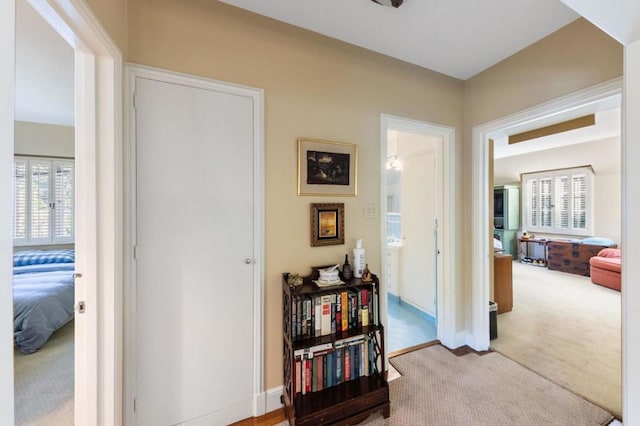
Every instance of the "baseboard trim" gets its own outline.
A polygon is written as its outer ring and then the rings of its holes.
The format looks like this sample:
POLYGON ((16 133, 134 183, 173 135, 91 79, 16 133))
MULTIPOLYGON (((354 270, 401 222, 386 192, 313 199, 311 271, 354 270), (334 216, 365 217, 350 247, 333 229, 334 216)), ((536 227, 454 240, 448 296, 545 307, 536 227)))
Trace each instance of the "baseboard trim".
POLYGON ((283 403, 281 402, 281 398, 283 394, 283 390, 284 390, 283 386, 278 386, 271 389, 267 390, 266 394, 265 403, 265 413, 269 413, 273 411, 277 410, 283 407, 283 403))

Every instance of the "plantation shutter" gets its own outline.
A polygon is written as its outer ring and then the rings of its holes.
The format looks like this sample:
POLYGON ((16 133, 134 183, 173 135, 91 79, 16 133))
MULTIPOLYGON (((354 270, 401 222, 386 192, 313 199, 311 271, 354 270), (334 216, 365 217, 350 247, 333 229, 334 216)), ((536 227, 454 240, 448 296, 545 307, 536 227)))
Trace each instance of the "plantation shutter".
POLYGON ((561 234, 586 235, 593 235, 595 231, 593 221, 593 169, 589 166, 571 168, 551 171, 523 174, 523 203, 525 223, 523 225, 523 230, 538 232, 545 232, 561 234))
POLYGON ((587 228, 587 182, 586 184, 587 178, 585 174, 580 174, 572 176, 572 199, 573 221, 573 228, 577 230, 583 230, 587 228))
POLYGON ((53 202, 54 222, 54 239, 71 239, 73 236, 73 220, 74 208, 73 204, 74 196, 73 186, 74 178, 74 170, 73 163, 69 161, 54 161, 53 166, 55 171, 54 180, 54 187, 55 201, 53 202))
POLYGON ((13 229, 14 245, 28 245, 74 243, 74 160, 53 160, 45 158, 29 157, 14 157, 14 186, 13 229))
POLYGON ((526 223, 528 227, 532 227, 538 226, 538 179, 526 179, 526 185, 525 206, 527 206, 526 213, 526 223))
POLYGON ((14 240, 26 240, 28 235, 27 222, 27 206, 28 200, 27 161, 23 159, 16 159, 14 166, 14 195, 13 218, 13 236, 14 240))
POLYGON ((551 178, 540 179, 540 222, 540 226, 544 228, 551 228, 553 224, 552 213, 553 215, 553 196, 551 186, 551 178))
POLYGON ((554 193, 555 203, 554 207, 555 213, 555 227, 569 230, 569 177, 566 175, 562 175, 555 178, 555 184, 554 193))
POLYGON ((30 225, 30 240, 50 239, 51 212, 50 203, 50 195, 51 181, 50 177, 51 165, 51 161, 37 160, 29 160, 30 193, 30 215, 29 219, 30 225))

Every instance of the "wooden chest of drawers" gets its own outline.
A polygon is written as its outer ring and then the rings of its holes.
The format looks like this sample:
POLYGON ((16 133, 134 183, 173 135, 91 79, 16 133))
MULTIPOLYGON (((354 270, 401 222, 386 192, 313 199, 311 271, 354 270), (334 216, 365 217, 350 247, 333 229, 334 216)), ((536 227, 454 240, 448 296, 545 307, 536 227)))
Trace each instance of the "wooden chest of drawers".
POLYGON ((557 240, 548 242, 548 269, 555 270, 585 276, 590 276, 589 259, 597 255, 599 251, 609 246, 600 245, 584 244, 578 242, 557 240))

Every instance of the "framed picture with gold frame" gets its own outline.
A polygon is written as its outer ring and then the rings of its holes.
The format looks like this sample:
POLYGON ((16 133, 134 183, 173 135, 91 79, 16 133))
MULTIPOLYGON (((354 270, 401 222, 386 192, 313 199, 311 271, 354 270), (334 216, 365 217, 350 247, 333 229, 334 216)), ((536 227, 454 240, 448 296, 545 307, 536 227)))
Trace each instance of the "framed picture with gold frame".
POLYGON ((333 245, 340 245, 344 244, 344 203, 313 203, 311 206, 311 219, 310 223, 311 239, 311 247, 333 245))
POLYGON ((357 158, 358 152, 357 145, 348 143, 324 141, 304 138, 298 138, 298 184, 297 191, 298 195, 348 196, 357 196, 357 158))

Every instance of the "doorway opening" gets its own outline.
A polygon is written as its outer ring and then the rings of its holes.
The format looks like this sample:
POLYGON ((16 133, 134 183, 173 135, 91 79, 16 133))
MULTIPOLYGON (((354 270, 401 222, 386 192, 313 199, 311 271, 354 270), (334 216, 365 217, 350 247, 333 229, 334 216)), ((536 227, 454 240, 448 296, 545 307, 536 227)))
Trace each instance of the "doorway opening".
POLYGON ((74 50, 26 0, 16 0, 16 61, 14 151, 14 197, 10 200, 13 205, 13 294, 15 347, 14 352, 14 404, 16 425, 43 423, 74 424, 74 270, 75 266, 74 223, 74 207, 75 131, 75 69, 74 50))
POLYGON ((453 136, 452 129, 395 117, 383 116, 381 132, 382 160, 381 204, 383 213, 381 251, 383 259, 383 317, 387 319, 386 347, 390 357, 438 339, 447 339, 450 310, 442 308, 448 299, 445 295, 450 274, 444 247, 450 247, 449 234, 449 216, 451 211, 445 201, 450 199, 449 190, 452 184, 448 164, 453 136))
MULTIPOLYGON (((121 358, 122 337, 121 328, 121 307, 122 263, 118 257, 122 252, 122 214, 118 208, 121 203, 122 158, 121 149, 121 92, 122 58, 120 52, 83 0, 28 0, 30 4, 73 49, 75 76, 75 141, 74 154, 77 164, 74 171, 75 179, 75 279, 74 290, 77 312, 81 301, 86 309, 74 317, 74 399, 73 416, 75 424, 112 424, 120 417, 122 389, 121 358)), ((15 69, 15 0, 3 2, 3 24, 5 47, 3 51, 3 84, 9 93, 15 93, 14 73, 15 69)), ((4 120, 3 141, 2 162, 12 169, 14 158, 13 135, 15 111, 14 102, 5 102, 0 108, 4 120)), ((12 379, 8 379, 2 386, 0 401, 2 408, 2 422, 14 424, 14 392, 12 379)), ((10 212, 1 229, 2 253, 8 257, 12 251, 13 232, 10 212)), ((0 358, 0 370, 12 377, 13 355, 10 348, 0 358)), ((2 196, 12 200, 13 180, 10 174, 6 174, 1 183, 2 196)), ((8 313, 12 311, 11 290, 0 301, 8 313)), ((11 274, 11 267, 6 264, 0 271, 9 281, 11 274)), ((0 332, 3 338, 9 338, 7 325, 7 334, 0 332)))
POLYGON ((621 242, 621 105, 608 109, 609 100, 595 104, 587 126, 510 144, 505 137, 494 142, 493 174, 494 194, 494 234, 500 236, 506 258, 513 259, 511 280, 501 271, 503 256, 494 255, 494 299, 498 304, 498 336, 490 347, 553 381, 560 383, 619 417, 622 413, 621 390, 621 296, 619 291, 602 285, 612 283, 601 281, 590 273, 590 258, 605 249, 612 255, 621 242), (522 195, 512 200, 505 196, 514 192, 522 195), (502 308, 500 298, 507 302, 508 311, 502 308), (539 192, 539 182, 544 183, 544 193, 539 192), (504 298, 504 292, 511 293, 510 300, 504 298), (545 211, 544 222, 540 212, 540 208, 545 211), (588 364, 593 364, 587 371, 583 367, 588 364), (539 342, 532 349, 531 341, 539 342), (515 213, 516 221, 510 214, 515 213))
MULTIPOLYGON (((529 131, 591 114, 607 114, 621 105, 621 80, 614 80, 493 122, 474 128, 473 137, 473 236, 473 332, 470 339, 475 350, 484 350, 489 347, 489 316, 487 300, 498 297, 492 290, 490 278, 492 271, 490 260, 497 269, 499 264, 490 251, 496 244, 489 241, 496 235, 507 240, 502 242, 503 249, 513 257, 513 311, 498 316, 497 339, 490 345, 500 351, 510 351, 503 344, 512 343, 519 336, 526 340, 526 331, 511 334, 509 322, 524 314, 535 306, 535 292, 531 293, 531 282, 541 284, 554 279, 557 285, 539 303, 542 309, 551 309, 547 314, 533 313, 534 317, 526 326, 535 328, 534 321, 544 321, 546 317, 562 318, 563 313, 572 310, 570 306, 577 298, 560 291, 560 285, 566 285, 568 289, 577 280, 582 280, 577 284, 580 297, 584 296, 587 289, 607 293, 596 296, 595 306, 588 318, 602 310, 605 297, 612 296, 611 306, 614 312, 611 316, 620 321, 620 294, 612 290, 594 285, 588 277, 576 274, 578 267, 574 268, 574 274, 554 268, 553 263, 570 266, 579 260, 579 249, 569 252, 570 259, 556 258, 557 254, 549 255, 548 248, 552 243, 564 244, 569 240, 574 244, 592 244, 582 239, 607 233, 607 240, 620 240, 620 215, 609 220, 618 223, 609 229, 609 223, 596 227, 595 234, 581 236, 542 232, 538 229, 531 230, 531 215, 525 214, 526 204, 531 203, 527 184, 523 186, 518 173, 508 172, 517 177, 512 180, 504 177, 504 160, 492 157, 490 140, 498 140, 506 136, 529 131), (499 223, 502 233, 486 227, 488 222, 496 226, 494 213, 501 210, 489 205, 494 199, 494 184, 502 191, 516 187, 520 190, 520 205, 525 204, 525 208, 521 208, 518 229, 513 230, 514 236, 508 235, 505 229, 506 212, 499 223), (570 298, 572 302, 550 308, 553 303, 562 298, 570 298), (536 239, 522 239, 524 231, 535 234, 536 239), (502 334, 500 327, 501 322, 505 327, 502 334), (527 279, 530 285, 521 286, 527 279), (528 302, 523 299, 529 297, 528 302)), ((599 197, 604 203, 617 204, 608 211, 620 210, 620 199, 611 201, 612 193, 620 190, 620 171, 614 171, 619 177, 608 178, 610 172, 601 162, 603 157, 590 161, 597 166, 594 198, 597 203, 599 197), (598 173, 602 181, 618 182, 605 191, 605 195, 598 197, 597 179, 598 173)), ((605 139, 591 147, 586 143, 574 147, 581 152, 574 155, 563 154, 551 155, 550 151, 531 154, 526 162, 527 167, 533 165, 535 156, 546 157, 547 168, 534 166, 544 172, 571 166, 557 163, 579 157, 590 151, 602 150, 606 143, 614 144, 608 148, 615 152, 615 144, 620 144, 619 136, 617 140, 605 139)), ((553 336, 528 336, 528 355, 533 363, 539 357, 551 356, 542 352, 550 344, 546 339, 553 336)), ((574 388, 567 378, 574 379, 571 371, 555 368, 560 375, 567 374, 565 378, 554 376, 550 372, 538 371, 536 367, 520 361, 551 380, 560 381, 578 393, 583 394, 577 381, 574 388)), ((593 401, 619 415, 622 411, 608 403, 586 395, 593 401)), ((552 335, 570 322, 565 319, 558 319, 558 326, 553 327, 552 335)), ((494 270, 494 289, 504 288, 503 283, 498 283, 500 273, 494 270)), ((620 354, 620 337, 610 342, 620 354)), ((587 326, 584 331, 572 333, 586 339, 587 331, 592 332, 587 326)), ((620 336, 620 322, 612 329, 620 336)), ((582 272, 588 275, 588 258, 582 272)), ((561 187, 554 184, 548 187, 560 191, 561 187)), ((575 149, 570 146, 556 149, 565 150, 575 149)), ((620 386, 616 391, 614 385, 610 392, 620 392, 620 386)), ((519 358, 513 353, 507 353, 512 358, 519 358)), ((553 223, 555 215, 550 215, 549 220, 553 223)), ((534 170, 521 170, 520 174, 534 170)), ((515 144, 524 147, 525 142, 515 144)), ((613 367, 617 361, 613 361, 609 367, 613 367)), ((566 369, 573 368, 567 362, 566 369)), ((562 220, 561 214, 555 220, 562 220)), ((612 356, 618 361, 620 356, 612 356)), ((622 375, 613 373, 617 378, 622 375)), ((514 164, 516 160, 507 161, 514 164)))

